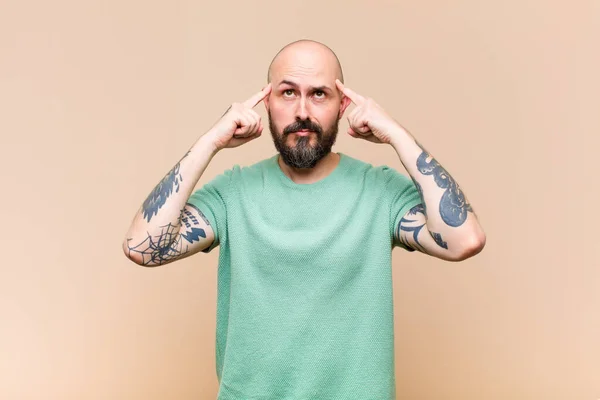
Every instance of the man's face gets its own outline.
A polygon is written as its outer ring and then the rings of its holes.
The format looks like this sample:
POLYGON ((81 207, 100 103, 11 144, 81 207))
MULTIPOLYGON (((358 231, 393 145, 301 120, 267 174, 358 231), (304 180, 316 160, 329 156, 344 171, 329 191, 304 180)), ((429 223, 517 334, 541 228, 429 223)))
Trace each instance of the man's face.
POLYGON ((287 125, 282 129, 277 126, 275 122, 278 118, 273 116, 270 109, 268 113, 270 131, 276 148, 280 154, 284 162, 288 165, 295 168, 312 168, 316 165, 318 161, 331 152, 332 147, 336 140, 337 136, 339 120, 336 119, 330 123, 329 129, 325 129, 317 122, 309 118, 304 119, 296 118, 295 121, 287 125))
POLYGON ((312 168, 325 156, 330 153, 337 136, 339 121, 347 105, 347 101, 342 101, 342 96, 335 86, 336 72, 335 68, 305 59, 282 66, 274 73, 272 79, 272 90, 265 102, 267 109, 269 121, 269 126, 276 148, 287 165, 297 168, 312 168))

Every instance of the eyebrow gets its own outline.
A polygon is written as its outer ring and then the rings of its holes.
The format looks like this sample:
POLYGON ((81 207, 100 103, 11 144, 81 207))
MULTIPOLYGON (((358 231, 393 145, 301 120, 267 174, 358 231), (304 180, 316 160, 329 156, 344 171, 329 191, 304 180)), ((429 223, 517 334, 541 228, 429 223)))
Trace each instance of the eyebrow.
MULTIPOLYGON (((312 87, 311 86, 311 90, 316 91, 320 90, 321 91, 326 91, 330 92, 333 91, 329 87, 325 85, 320 85, 322 86, 312 87)), ((282 80, 279 84, 278 86, 285 85, 283 84, 288 85, 293 87, 298 88, 298 85, 294 82, 287 80, 282 80)))

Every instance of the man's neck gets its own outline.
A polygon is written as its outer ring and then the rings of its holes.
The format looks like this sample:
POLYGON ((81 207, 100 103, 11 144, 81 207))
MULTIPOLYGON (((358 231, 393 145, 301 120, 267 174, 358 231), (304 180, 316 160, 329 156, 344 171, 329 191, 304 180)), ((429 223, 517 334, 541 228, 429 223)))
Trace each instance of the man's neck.
POLYGON ((301 184, 311 184, 321 180, 328 176, 337 166, 339 164, 340 156, 338 153, 331 152, 324 157, 312 168, 296 168, 288 166, 282 159, 280 155, 278 157, 278 163, 283 173, 291 179, 294 183, 301 184))

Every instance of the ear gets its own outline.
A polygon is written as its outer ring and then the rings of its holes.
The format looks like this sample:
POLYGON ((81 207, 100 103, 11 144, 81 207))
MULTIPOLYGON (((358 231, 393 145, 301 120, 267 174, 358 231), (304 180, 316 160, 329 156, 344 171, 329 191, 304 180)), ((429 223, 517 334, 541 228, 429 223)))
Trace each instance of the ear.
POLYGON ((265 106, 265 109, 268 113, 269 109, 269 103, 270 97, 272 92, 271 91, 263 100, 263 102, 265 106))
POLYGON ((348 97, 342 94, 342 98, 338 115, 338 120, 342 118, 347 107, 350 105, 351 101, 348 97))

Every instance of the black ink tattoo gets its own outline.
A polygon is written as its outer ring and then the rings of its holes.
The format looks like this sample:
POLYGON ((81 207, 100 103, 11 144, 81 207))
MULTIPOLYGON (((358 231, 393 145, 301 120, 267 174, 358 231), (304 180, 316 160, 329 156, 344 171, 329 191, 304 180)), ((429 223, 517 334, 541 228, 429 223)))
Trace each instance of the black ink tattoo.
POLYGON ((128 239, 127 244, 129 253, 137 253, 142 255, 142 265, 149 266, 158 266, 182 257, 184 255, 189 252, 189 247, 183 240, 191 244, 203 238, 207 237, 205 230, 196 226, 200 225, 198 219, 192 212, 194 209, 203 218, 207 225, 210 225, 207 219, 204 215, 197 207, 190 203, 186 203, 187 208, 182 209, 177 223, 161 226, 161 234, 154 236, 148 234, 147 238, 137 245, 133 246, 129 244, 132 239, 128 239), (181 229, 183 224, 186 229, 181 229))
POLYGON ((142 255, 142 265, 149 266, 159 266, 182 256, 188 251, 188 247, 183 243, 179 234, 180 225, 169 224, 161 227, 161 233, 153 237, 149 233, 145 240, 134 246, 129 246, 130 239, 128 239, 128 248, 130 253, 137 253, 142 255))
POLYGON ((182 158, 167 174, 153 190, 144 202, 142 207, 142 211, 145 218, 149 223, 152 218, 166 202, 168 198, 172 193, 174 188, 176 193, 179 191, 179 184, 184 180, 179 172, 181 160, 187 156, 190 151, 188 151, 182 158))
POLYGON ((188 210, 184 209, 182 212, 181 218, 182 222, 186 225, 187 228, 191 228, 191 224, 197 225, 198 221, 194 215, 188 210))
MULTIPOLYGON (((417 219, 411 219, 404 217, 402 217, 398 225, 396 232, 396 236, 401 244, 406 248, 413 250, 418 250, 422 252, 426 252, 424 246, 419 242, 418 236, 421 231, 426 225, 426 223, 419 225, 414 225, 417 219), (412 236, 416 246, 411 244, 401 235, 401 231, 408 232, 412 232, 412 236)), ((444 249, 448 249, 448 245, 442 238, 441 234, 429 231, 429 233, 437 244, 444 249)), ((425 214, 425 209, 424 204, 419 204, 410 209, 407 215, 416 215, 419 213, 425 214)))
POLYGON ((457 183, 439 163, 417 142, 417 144, 423 151, 417 160, 417 169, 424 175, 432 175, 438 187, 446 189, 441 198, 439 210, 442 219, 448 226, 457 227, 463 224, 467 217, 467 212, 473 212, 471 205, 467 203, 465 196, 457 183))
POLYGON ((206 238, 206 234, 205 230, 200 228, 192 227, 192 225, 199 225, 198 221, 194 215, 188 210, 184 209, 182 213, 181 222, 186 226, 187 230, 186 232, 182 232, 181 235, 184 239, 191 243, 195 241, 200 241, 199 237, 206 238))
POLYGON ((210 226, 211 225, 209 221, 200 209, 199 209, 194 205, 190 203, 186 203, 186 206, 190 207, 196 210, 201 217, 208 226, 210 226))
POLYGON ((423 195, 423 191, 421 186, 411 175, 411 178, 413 181, 420 196, 422 203, 423 209, 423 213, 426 217, 427 215, 427 210, 424 196, 423 195))
POLYGON ((430 233, 435 242, 441 247, 445 249, 448 249, 447 242, 446 242, 442 239, 441 234, 433 232, 430 231, 430 233))

